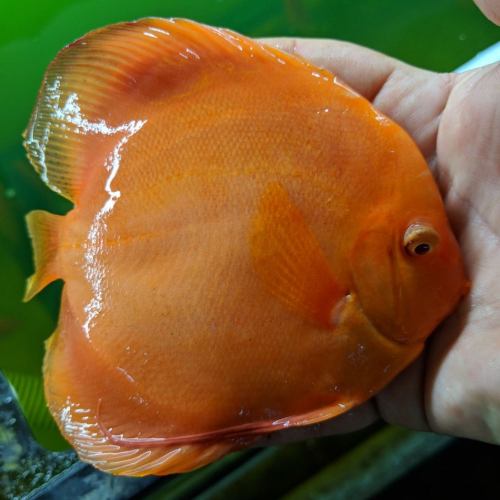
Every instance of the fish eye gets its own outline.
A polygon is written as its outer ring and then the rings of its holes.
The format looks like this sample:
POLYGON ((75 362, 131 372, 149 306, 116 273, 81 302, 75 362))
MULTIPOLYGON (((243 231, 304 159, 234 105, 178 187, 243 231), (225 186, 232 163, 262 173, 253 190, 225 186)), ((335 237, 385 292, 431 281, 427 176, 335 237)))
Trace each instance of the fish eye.
POLYGON ((422 256, 433 252, 439 244, 440 238, 436 230, 432 226, 416 223, 418 224, 413 224, 406 230, 403 241, 406 252, 411 256, 422 256))

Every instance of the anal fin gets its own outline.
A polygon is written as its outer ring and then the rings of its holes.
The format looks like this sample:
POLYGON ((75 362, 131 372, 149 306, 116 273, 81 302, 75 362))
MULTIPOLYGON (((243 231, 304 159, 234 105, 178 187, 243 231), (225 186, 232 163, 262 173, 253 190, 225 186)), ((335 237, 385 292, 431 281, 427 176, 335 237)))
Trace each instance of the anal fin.
POLYGON ((45 394, 50 411, 56 420, 63 435, 75 449, 82 460, 108 473, 127 476, 164 475, 189 471, 214 461, 231 452, 244 448, 256 439, 221 439, 208 443, 170 443, 160 439, 160 446, 149 446, 157 440, 151 438, 149 443, 143 436, 154 435, 158 430, 147 423, 158 407, 151 401, 147 404, 139 402, 119 384, 123 377, 121 372, 104 357, 99 356, 71 310, 66 289, 63 289, 59 322, 57 329, 47 342, 47 352, 44 365, 45 385, 45 394), (133 436, 141 432, 138 445, 134 440, 123 439, 123 435, 133 436), (109 433, 103 429, 107 422, 111 427, 109 433), (110 433, 117 434, 119 438, 108 439, 110 433), (104 402, 101 408, 101 398, 104 402))

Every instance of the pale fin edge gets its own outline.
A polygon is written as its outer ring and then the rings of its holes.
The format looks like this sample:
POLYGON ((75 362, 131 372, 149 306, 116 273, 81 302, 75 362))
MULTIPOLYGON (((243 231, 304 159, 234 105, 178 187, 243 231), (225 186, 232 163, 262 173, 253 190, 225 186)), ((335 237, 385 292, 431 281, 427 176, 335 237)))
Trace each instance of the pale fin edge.
POLYGON ((63 216, 56 215, 40 210, 36 210, 29 213, 26 217, 28 230, 32 243, 34 253, 35 273, 28 279, 25 294, 23 299, 26 303, 50 283, 59 278, 57 271, 56 259, 59 241, 59 229, 63 216))
POLYGON ((102 422, 95 424, 90 421, 82 422, 72 421, 71 425, 76 434, 71 441, 82 460, 108 473, 127 476, 164 475, 187 472, 216 461, 228 454, 248 447, 257 442, 267 434, 293 427, 307 426, 327 420, 346 412, 362 401, 354 401, 341 405, 335 403, 311 412, 282 419, 278 421, 257 423, 216 432, 210 437, 200 436, 199 440, 194 436, 187 436, 176 438, 129 438, 111 436, 109 430, 103 430, 102 422))
POLYGON ((102 434, 110 444, 135 449, 149 449, 182 446, 216 444, 235 439, 251 439, 293 426, 303 426, 324 421, 347 411, 354 406, 359 405, 360 401, 351 400, 342 404, 334 403, 306 413, 283 418, 275 421, 265 421, 238 425, 213 431, 197 434, 172 437, 134 438, 128 438, 113 435, 102 421, 100 416, 102 400, 99 399, 97 407, 97 423, 102 434))

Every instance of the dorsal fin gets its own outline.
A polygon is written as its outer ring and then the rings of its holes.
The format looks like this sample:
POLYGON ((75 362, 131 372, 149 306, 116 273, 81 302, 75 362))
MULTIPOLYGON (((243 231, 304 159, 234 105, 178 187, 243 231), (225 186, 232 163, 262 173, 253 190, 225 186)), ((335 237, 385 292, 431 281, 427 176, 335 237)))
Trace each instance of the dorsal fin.
POLYGON ((245 37, 227 30, 214 28, 186 20, 149 18, 135 22, 118 24, 94 31, 63 49, 49 67, 45 76, 31 120, 24 134, 28 157, 44 181, 54 190, 74 202, 83 184, 86 170, 91 168, 97 150, 99 158, 98 167, 106 163, 117 143, 112 137, 126 138, 138 131, 147 120, 147 106, 161 98, 163 102, 192 90, 203 83, 203 76, 211 69, 232 68, 265 60, 274 60, 278 64, 287 63, 307 67, 307 63, 269 47, 264 47, 245 37))

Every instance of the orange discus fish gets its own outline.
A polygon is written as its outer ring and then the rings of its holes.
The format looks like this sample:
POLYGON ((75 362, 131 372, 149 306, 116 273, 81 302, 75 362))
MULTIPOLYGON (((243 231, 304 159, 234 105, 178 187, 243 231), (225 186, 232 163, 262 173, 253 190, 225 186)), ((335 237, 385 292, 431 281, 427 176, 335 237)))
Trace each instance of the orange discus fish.
POLYGON ((253 443, 259 436, 291 426, 302 426, 329 419, 370 398, 419 355, 426 337, 455 307, 468 288, 457 243, 449 227, 440 196, 424 158, 406 133, 327 71, 232 32, 182 20, 147 19, 98 29, 62 50, 47 71, 24 141, 30 160, 48 186, 73 202, 75 208, 63 217, 36 210, 27 216, 37 270, 28 282, 26 300, 58 277, 65 281, 58 329, 48 341, 44 370, 48 404, 63 433, 84 460, 107 472, 130 475, 166 474, 191 470, 253 443))

